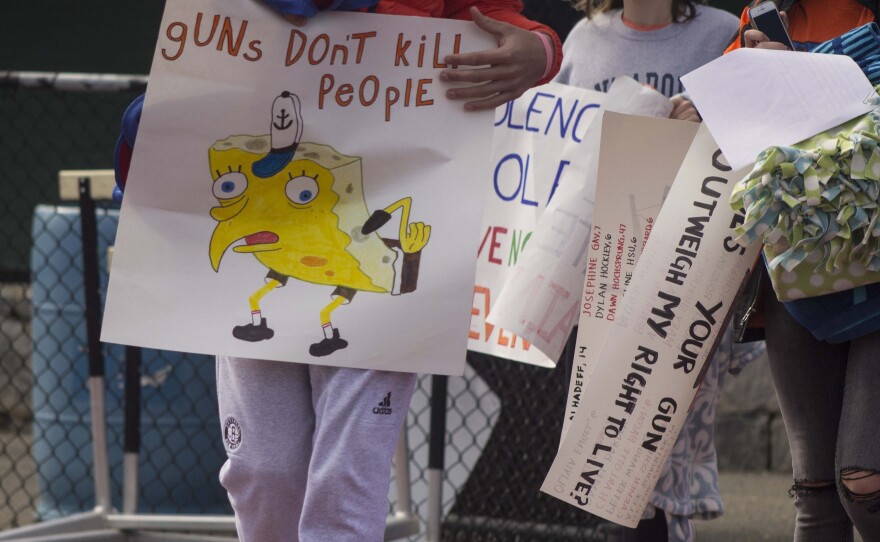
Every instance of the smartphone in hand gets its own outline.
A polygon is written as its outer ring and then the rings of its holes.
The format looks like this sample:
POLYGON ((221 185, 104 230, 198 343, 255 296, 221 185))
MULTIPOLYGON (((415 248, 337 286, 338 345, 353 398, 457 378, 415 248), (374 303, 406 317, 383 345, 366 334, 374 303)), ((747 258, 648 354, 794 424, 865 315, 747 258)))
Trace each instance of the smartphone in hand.
POLYGON ((790 50, 795 50, 776 6, 771 0, 757 5, 749 9, 749 16, 753 27, 766 35, 770 41, 782 43, 787 46, 790 50))

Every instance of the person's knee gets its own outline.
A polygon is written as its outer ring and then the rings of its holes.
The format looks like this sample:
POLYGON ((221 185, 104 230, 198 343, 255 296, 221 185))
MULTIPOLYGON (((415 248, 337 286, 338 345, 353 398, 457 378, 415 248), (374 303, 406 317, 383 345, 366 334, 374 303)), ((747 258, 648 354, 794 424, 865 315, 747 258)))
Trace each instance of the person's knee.
POLYGON ((796 481, 794 485, 790 488, 789 493, 792 496, 821 492, 835 489, 835 485, 833 481, 796 481))
POLYGON ((807 489, 813 489, 828 488, 833 487, 834 483, 830 481, 824 482, 809 482, 805 481, 796 483, 795 487, 799 487, 807 489))
POLYGON ((847 497, 854 501, 860 501, 877 500, 880 496, 880 474, 873 471, 854 468, 841 470, 840 479, 842 489, 847 497))
POLYGON ((231 454, 228 460, 221 469, 220 480, 227 493, 236 518, 236 526, 239 539, 243 542, 275 542, 300 540, 297 534, 300 520, 305 486, 292 471, 281 471, 264 468, 231 454))
POLYGON ((263 465, 231 455, 221 469, 219 478, 222 486, 226 489, 232 500, 252 500, 261 502, 265 499, 296 500, 301 488, 305 487, 305 474, 292 466, 285 469, 277 469, 270 465, 263 465))

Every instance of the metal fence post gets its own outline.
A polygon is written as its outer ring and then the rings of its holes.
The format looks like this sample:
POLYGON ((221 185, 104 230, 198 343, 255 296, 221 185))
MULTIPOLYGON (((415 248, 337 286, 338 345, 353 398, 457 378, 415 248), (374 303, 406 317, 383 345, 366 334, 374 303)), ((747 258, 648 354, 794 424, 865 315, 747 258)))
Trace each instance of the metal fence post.
POLYGON ((439 542, 441 538, 441 527, 443 500, 442 496, 445 447, 446 437, 446 414, 448 383, 448 377, 444 375, 433 375, 432 380, 429 444, 428 475, 428 526, 426 536, 426 542, 439 542))
POLYGON ((125 354, 124 433, 124 457, 123 470, 124 474, 123 487, 123 513, 132 514, 136 512, 138 496, 138 463, 140 448, 141 425, 140 421, 141 407, 141 365, 142 359, 140 347, 127 346, 125 354))
POLYGON ((79 181, 79 199, 81 230, 87 339, 89 367, 89 379, 88 383, 92 421, 93 471, 95 489, 96 511, 109 512, 112 507, 110 497, 109 466, 107 451, 106 426, 104 395, 104 385, 105 367, 100 335, 101 326, 99 277, 97 247, 97 227, 95 215, 95 206, 91 196, 90 181, 89 177, 81 177, 79 181))

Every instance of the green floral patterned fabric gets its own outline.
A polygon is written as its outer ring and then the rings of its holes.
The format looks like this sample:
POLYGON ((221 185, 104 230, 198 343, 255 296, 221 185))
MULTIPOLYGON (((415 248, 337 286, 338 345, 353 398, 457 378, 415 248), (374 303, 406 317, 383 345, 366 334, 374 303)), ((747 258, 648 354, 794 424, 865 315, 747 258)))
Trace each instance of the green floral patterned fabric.
POLYGON ((778 299, 787 300, 826 294, 880 281, 880 141, 880 99, 874 98, 878 109, 790 147, 770 147, 759 155, 752 170, 735 188, 731 197, 731 205, 735 210, 745 209, 745 223, 736 230, 748 242, 760 239, 765 243, 765 255, 778 299))

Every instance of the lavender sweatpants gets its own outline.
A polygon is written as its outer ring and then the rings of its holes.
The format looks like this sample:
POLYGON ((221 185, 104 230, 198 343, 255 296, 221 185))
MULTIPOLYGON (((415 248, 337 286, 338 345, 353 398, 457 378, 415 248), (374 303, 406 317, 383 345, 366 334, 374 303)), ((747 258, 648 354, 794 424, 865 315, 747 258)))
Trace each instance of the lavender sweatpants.
POLYGON ((392 458, 413 392, 416 374, 339 368, 293 363, 217 356, 217 381, 220 421, 228 458, 219 475, 234 510, 239 537, 242 542, 366 542, 383 541, 392 458))

